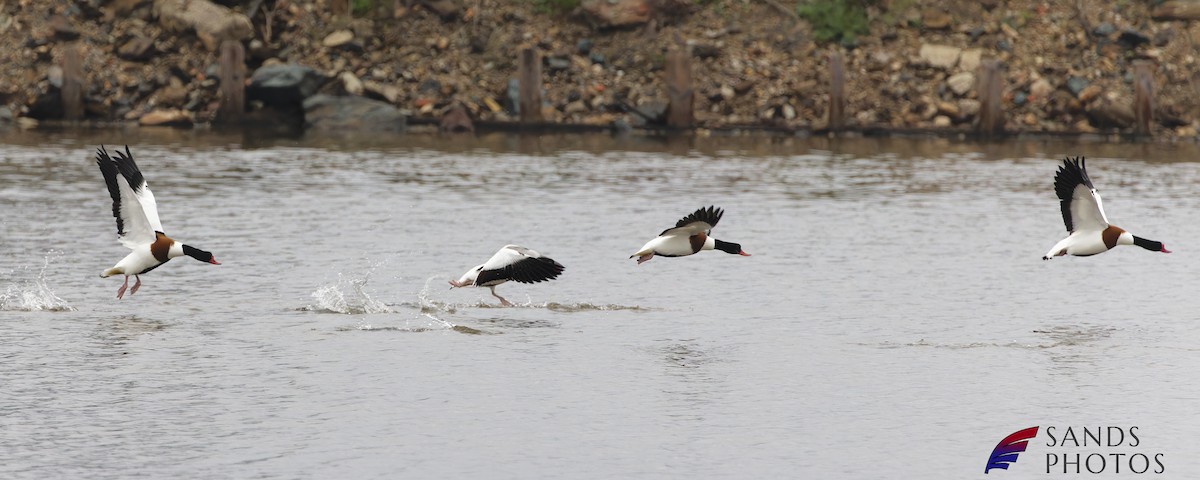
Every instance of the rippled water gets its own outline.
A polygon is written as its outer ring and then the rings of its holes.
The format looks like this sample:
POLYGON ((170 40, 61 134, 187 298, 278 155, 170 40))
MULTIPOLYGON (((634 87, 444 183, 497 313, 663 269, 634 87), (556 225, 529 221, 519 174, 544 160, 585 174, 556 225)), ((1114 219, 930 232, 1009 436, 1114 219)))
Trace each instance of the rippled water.
MULTIPOLYGON (((1144 451, 1163 452, 1167 472, 1186 478, 1200 473, 1191 444, 1200 436, 1196 377, 1199 297, 1195 294, 1200 170, 1193 147, 1046 143, 983 145, 935 140, 613 140, 606 137, 320 139, 268 140, 211 133, 167 134, 109 131, 43 136, 9 135, 0 156, 0 478, 961 478, 978 475, 996 441, 1025 426, 1138 425, 1144 451), (146 276, 138 294, 115 300, 120 279, 97 276, 127 253, 115 240, 109 200, 90 153, 100 143, 129 144, 154 190, 168 235, 216 254, 220 267, 180 258, 146 276), (1114 223, 1171 247, 1171 256, 1126 247, 1094 258, 1039 259, 1064 233, 1051 183, 1058 157, 1084 154, 1114 223), (517 308, 499 308, 486 289, 448 289, 446 283, 509 242, 534 248, 566 265, 565 275, 550 283, 498 287, 517 308), (712 204, 727 210, 713 236, 741 243, 752 258, 710 252, 684 259, 657 258, 639 267, 629 258, 647 239, 697 207, 712 204)), ((1042 439, 1007 474, 1016 479, 1042 474, 1042 439)))

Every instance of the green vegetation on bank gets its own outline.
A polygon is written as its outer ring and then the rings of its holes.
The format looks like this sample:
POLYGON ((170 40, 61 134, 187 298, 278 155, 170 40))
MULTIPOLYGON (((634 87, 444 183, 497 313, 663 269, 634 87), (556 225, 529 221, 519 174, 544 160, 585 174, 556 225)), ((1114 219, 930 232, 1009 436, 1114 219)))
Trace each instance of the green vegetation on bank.
POLYGON ((579 6, 581 0, 531 0, 535 10, 540 13, 557 14, 569 12, 579 6))
POLYGON ((842 41, 853 42, 858 35, 869 33, 866 7, 870 0, 813 0, 796 6, 797 14, 809 22, 812 28, 814 38, 818 41, 826 42, 831 41, 842 41))
POLYGON ((363 15, 371 11, 374 7, 374 0, 352 0, 351 5, 351 10, 353 14, 358 15, 363 15))

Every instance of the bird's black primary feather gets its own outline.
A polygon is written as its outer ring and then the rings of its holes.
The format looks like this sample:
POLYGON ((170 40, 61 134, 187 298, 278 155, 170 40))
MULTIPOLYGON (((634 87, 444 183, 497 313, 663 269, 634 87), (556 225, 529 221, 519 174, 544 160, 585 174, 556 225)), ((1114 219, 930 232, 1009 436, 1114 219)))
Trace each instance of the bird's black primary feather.
POLYGON ((120 172, 127 180, 134 192, 140 192, 145 184, 144 178, 137 166, 129 150, 127 145, 124 152, 116 151, 117 158, 115 162, 120 172))
POLYGON ((124 227, 123 220, 120 214, 121 202, 121 196, 119 187, 116 176, 120 174, 117 164, 108 154, 102 145, 97 151, 97 163, 104 177, 108 190, 113 201, 113 215, 116 220, 119 235, 124 235, 124 227))
MULTIPOLYGON (((710 206, 706 208, 703 207, 688 215, 679 220, 674 228, 680 228, 695 222, 705 222, 711 227, 715 227, 723 215, 723 210, 714 206, 710 206)), ((665 234, 671 229, 667 229, 660 233, 660 236, 665 234)))
POLYGON ((499 280, 510 280, 522 283, 535 283, 554 279, 563 272, 564 266, 547 257, 531 257, 519 261, 500 269, 486 270, 480 272, 475 282, 476 285, 484 286, 491 282, 499 280))
POLYGON ((1073 196, 1076 187, 1082 184, 1091 189, 1095 189, 1086 171, 1086 162, 1083 157, 1065 158, 1055 177, 1055 190, 1059 200, 1064 223, 1068 232, 1074 231, 1070 209, 1073 196))

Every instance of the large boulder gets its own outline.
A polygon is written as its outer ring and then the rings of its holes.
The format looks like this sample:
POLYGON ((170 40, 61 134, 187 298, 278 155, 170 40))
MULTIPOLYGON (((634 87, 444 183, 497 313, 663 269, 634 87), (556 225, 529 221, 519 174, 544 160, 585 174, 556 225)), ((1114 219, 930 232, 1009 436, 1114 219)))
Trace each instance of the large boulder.
POLYGON ((151 126, 172 127, 185 128, 190 127, 194 124, 191 116, 186 112, 176 109, 157 109, 142 115, 139 119, 140 126, 151 126))
POLYGON ((226 7, 215 4, 207 0, 154 0, 153 12, 165 29, 184 32, 193 30, 209 50, 216 50, 222 41, 227 40, 243 41, 252 38, 254 31, 252 23, 246 15, 235 12, 226 7))
POLYGON ((65 114, 61 90, 52 86, 48 90, 41 92, 32 103, 25 115, 36 120, 61 119, 65 114))
POLYGON ((14 115, 12 109, 6 106, 0 105, 0 132, 12 126, 14 121, 14 115))
POLYGON ((1128 100, 1121 101, 1104 98, 1089 105, 1086 109, 1087 116, 1092 126, 1103 129, 1113 128, 1118 129, 1124 129, 1133 126, 1136 117, 1131 104, 1128 100))
POLYGON ((303 102, 306 127, 321 130, 345 130, 387 132, 399 132, 405 130, 407 117, 396 108, 388 103, 356 96, 336 96, 321 94, 308 98, 303 102))
POLYGON ((959 96, 963 96, 976 87, 976 80, 975 75, 971 72, 967 71, 954 74, 947 79, 947 84, 954 93, 959 96))
POLYGON ((461 104, 454 104, 442 117, 440 121, 439 130, 444 133, 469 133, 474 132, 474 127, 470 116, 466 108, 461 104))
POLYGON ((954 46, 933 44, 922 44, 919 49, 918 56, 921 60, 933 67, 949 70, 953 68, 958 62, 962 49, 954 46))
POLYGON ((582 0, 580 6, 583 12, 600 28, 609 28, 635 26, 646 23, 652 18, 653 10, 647 0, 582 0))
POLYGON ((1154 7, 1151 13, 1151 18, 1156 21, 1184 20, 1185 21, 1200 20, 1200 1, 1192 0, 1167 0, 1154 7))
POLYGON ((255 71, 246 90, 247 101, 261 101, 265 105, 276 108, 291 109, 300 109, 305 99, 314 95, 327 80, 325 76, 310 67, 296 64, 277 64, 261 67, 255 71))
POLYGON ((117 48, 117 56, 125 60, 144 62, 151 60, 155 54, 155 48, 153 39, 141 36, 135 36, 117 48))
POLYGON ((463 8, 460 0, 421 0, 420 3, 426 8, 444 20, 452 20, 459 15, 463 8))

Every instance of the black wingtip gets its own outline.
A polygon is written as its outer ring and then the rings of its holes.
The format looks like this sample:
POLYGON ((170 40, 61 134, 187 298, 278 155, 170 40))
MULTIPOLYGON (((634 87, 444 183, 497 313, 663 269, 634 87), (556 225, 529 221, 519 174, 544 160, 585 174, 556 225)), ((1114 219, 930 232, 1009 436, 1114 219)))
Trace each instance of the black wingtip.
POLYGON ((1065 226, 1069 232, 1074 231, 1073 224, 1070 214, 1070 204, 1077 186, 1084 185, 1091 189, 1095 189, 1086 170, 1086 159, 1082 155, 1074 157, 1065 157, 1055 176, 1054 185, 1056 195, 1060 200, 1060 206, 1065 226))
POLYGON ((1076 180, 1089 186, 1089 188, 1094 188, 1091 184, 1090 178, 1088 177, 1086 167, 1086 158, 1082 156, 1076 156, 1074 157, 1065 157, 1063 161, 1063 165, 1059 167, 1059 174, 1055 177, 1066 175, 1071 180, 1076 180))
POLYGON ((125 151, 116 150, 116 159, 114 160, 121 175, 125 177, 131 188, 136 192, 140 192, 145 184, 145 180, 130 151, 128 145, 125 145, 125 151))
POLYGON ((675 228, 684 226, 694 222, 701 221, 709 224, 714 228, 723 216, 723 209, 711 205, 707 207, 702 207, 678 221, 675 228))
POLYGON ((523 260, 510 269, 510 278, 520 283, 535 283, 552 280, 561 275, 565 268, 562 264, 548 257, 537 257, 523 260))
POLYGON ((117 176, 120 175, 118 164, 108 154, 102 144, 97 151, 97 157, 96 162, 100 169, 104 178, 107 189, 113 202, 112 210, 117 226, 118 235, 124 235, 124 230, 123 220, 120 214, 121 198, 119 187, 117 181, 117 176))

